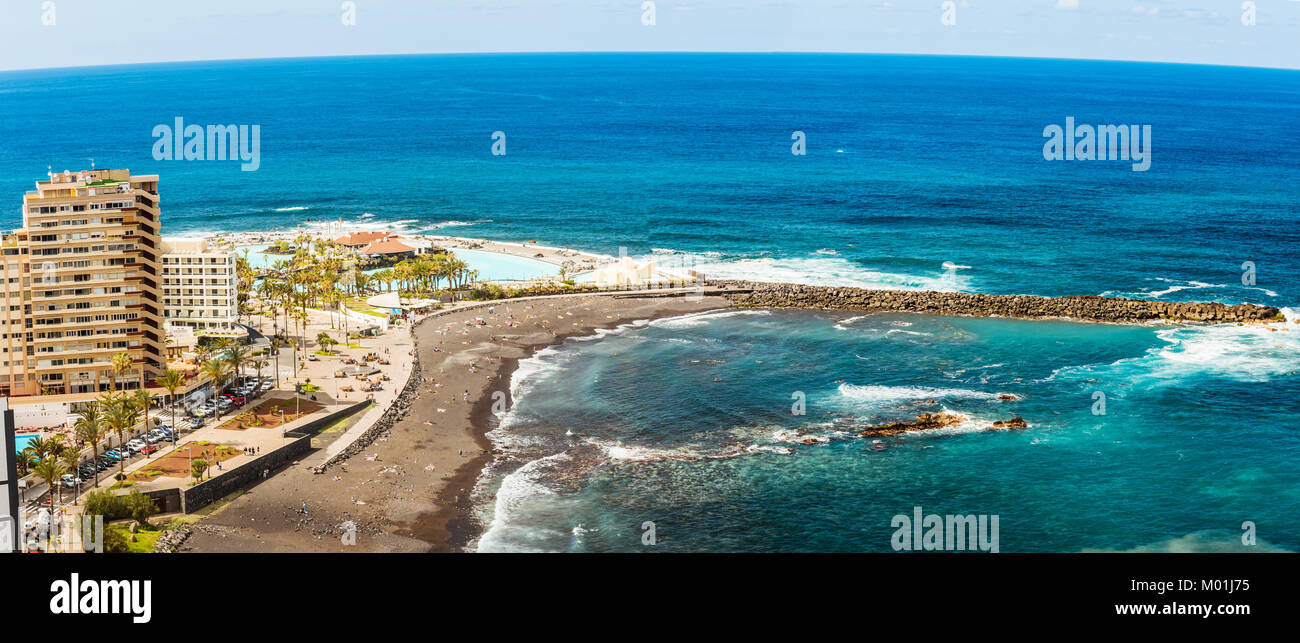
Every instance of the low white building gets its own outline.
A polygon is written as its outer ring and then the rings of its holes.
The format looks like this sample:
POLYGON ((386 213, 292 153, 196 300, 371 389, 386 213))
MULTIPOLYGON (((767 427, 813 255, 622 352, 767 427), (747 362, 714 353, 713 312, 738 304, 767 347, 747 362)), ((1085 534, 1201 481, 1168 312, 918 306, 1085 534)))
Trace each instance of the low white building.
POLYGON ((237 255, 234 249, 199 240, 164 239, 162 260, 164 317, 169 327, 187 327, 197 336, 245 336, 247 331, 237 325, 238 309, 236 261, 237 255))

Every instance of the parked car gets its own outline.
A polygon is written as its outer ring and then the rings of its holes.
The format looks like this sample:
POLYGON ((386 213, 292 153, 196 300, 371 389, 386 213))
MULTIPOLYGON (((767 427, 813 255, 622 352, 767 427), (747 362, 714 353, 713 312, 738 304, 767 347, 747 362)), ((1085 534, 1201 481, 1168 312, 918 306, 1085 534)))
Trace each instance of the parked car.
POLYGON ((104 456, 115 462, 119 461, 123 458, 123 454, 119 450, 115 449, 111 449, 104 452, 104 456))
POLYGON ((156 452, 159 450, 159 446, 155 444, 149 444, 140 449, 140 453, 144 455, 148 455, 156 452))
POLYGON ((71 474, 64 474, 61 478, 61 483, 64 488, 75 488, 76 485, 81 483, 82 479, 71 474))

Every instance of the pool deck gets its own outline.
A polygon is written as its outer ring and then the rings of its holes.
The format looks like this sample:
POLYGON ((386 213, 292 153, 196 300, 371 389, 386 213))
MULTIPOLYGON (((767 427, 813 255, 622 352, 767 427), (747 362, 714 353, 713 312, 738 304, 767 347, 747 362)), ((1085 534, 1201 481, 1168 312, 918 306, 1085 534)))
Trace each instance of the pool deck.
MULTIPOLYGON (((615 257, 560 247, 543 245, 527 242, 508 242, 468 237, 406 233, 394 231, 403 236, 429 241, 439 247, 451 250, 461 249, 482 251, 539 261, 557 266, 569 266, 568 275, 575 276, 592 271, 599 265, 616 259, 615 257)), ((300 230, 278 232, 248 232, 213 235, 208 238, 232 242, 238 247, 270 244, 282 239, 291 240, 306 231, 300 230)), ((339 231, 324 235, 319 232, 306 232, 314 236, 326 236, 333 238, 352 231, 344 225, 339 231)))

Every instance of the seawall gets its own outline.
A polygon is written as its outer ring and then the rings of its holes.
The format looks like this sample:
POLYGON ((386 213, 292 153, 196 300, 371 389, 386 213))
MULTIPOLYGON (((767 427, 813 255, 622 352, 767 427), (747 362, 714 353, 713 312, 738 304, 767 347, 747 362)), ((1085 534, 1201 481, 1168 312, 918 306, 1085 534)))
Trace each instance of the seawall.
POLYGON ((1255 323, 1282 320, 1278 308, 1251 304, 1229 305, 1219 303, 1171 302, 1092 296, 1047 297, 1026 295, 1005 295, 920 291, 874 290, 846 287, 811 286, 798 284, 730 281, 713 281, 710 285, 724 285, 739 291, 722 294, 736 306, 810 309, 911 312, 938 315, 1027 318, 1063 318, 1101 322, 1128 323, 1161 320, 1221 323, 1255 323))

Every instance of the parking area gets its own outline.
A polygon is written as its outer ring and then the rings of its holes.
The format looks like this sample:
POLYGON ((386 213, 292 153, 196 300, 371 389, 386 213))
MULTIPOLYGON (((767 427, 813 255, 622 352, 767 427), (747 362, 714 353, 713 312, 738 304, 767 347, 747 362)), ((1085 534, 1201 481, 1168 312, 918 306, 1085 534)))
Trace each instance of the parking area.
MULTIPOLYGON (((117 472, 137 469, 144 463, 174 449, 181 440, 218 423, 226 423, 227 419, 240 413, 243 408, 250 405, 267 406, 269 398, 262 398, 275 387, 270 378, 248 377, 235 380, 223 395, 190 408, 177 407, 174 412, 169 406, 153 407, 148 414, 150 421, 133 432, 125 444, 101 452, 96 460, 86 456, 74 474, 65 474, 61 482, 66 497, 77 496, 92 489, 96 470, 100 473, 100 488, 108 488, 119 483, 113 478, 117 472)), ((294 404, 292 399, 276 398, 275 403, 294 404)), ((320 404, 308 407, 313 410, 320 409, 320 404)), ((289 421, 296 417, 291 412, 289 421)))

